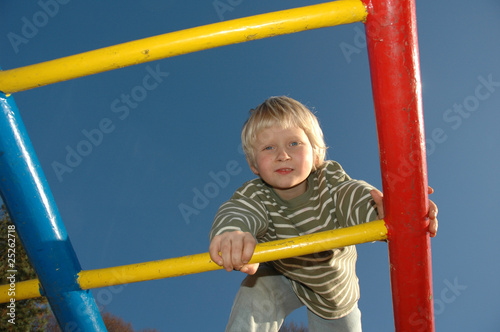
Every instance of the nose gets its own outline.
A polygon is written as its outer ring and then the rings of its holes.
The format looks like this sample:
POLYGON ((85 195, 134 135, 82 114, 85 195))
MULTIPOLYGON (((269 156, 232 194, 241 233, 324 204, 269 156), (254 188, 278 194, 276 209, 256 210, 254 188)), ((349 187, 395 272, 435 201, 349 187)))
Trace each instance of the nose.
POLYGON ((280 161, 285 161, 291 159, 290 155, 288 154, 284 148, 282 148, 278 150, 277 155, 277 160, 280 161))

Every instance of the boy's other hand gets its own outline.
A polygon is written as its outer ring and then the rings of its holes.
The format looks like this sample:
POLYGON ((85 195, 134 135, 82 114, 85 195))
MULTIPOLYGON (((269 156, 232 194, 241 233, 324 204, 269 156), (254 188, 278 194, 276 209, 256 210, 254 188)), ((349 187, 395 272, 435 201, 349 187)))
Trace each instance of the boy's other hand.
POLYGON ((251 233, 238 231, 234 231, 232 232, 228 232, 215 236, 210 243, 209 251, 211 259, 217 264, 223 267, 227 271, 237 270, 252 275, 257 271, 259 264, 247 264, 253 255, 256 245, 256 241, 251 233))
MULTIPOLYGON (((430 235, 431 237, 435 237, 437 233, 438 229, 438 218, 437 220, 438 210, 437 205, 431 200, 429 200, 429 218, 430 222, 429 229, 430 235)), ((428 194, 432 194, 435 190, 429 186, 428 189, 428 194)))
MULTIPOLYGON (((428 212, 429 220, 429 232, 431 237, 435 237, 437 233, 438 227, 438 221, 437 217, 438 211, 437 205, 433 201, 429 200, 429 214, 428 212)), ((378 218, 383 219, 385 215, 383 203, 383 193, 376 189, 370 190, 370 192, 375 203, 377 208, 378 214, 378 218)), ((428 187, 428 194, 432 194, 434 191, 432 187, 428 187)))

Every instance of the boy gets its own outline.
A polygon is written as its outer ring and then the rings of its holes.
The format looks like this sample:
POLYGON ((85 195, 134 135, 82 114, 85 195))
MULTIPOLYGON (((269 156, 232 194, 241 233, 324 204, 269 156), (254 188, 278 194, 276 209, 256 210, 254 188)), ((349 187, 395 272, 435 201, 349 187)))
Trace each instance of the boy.
MULTIPOLYGON (((215 218, 210 235, 211 242, 209 250, 212 260, 229 271, 238 270, 248 274, 241 286, 234 303, 226 331, 277 331, 288 314, 302 305, 307 305, 309 331, 361 331, 361 316, 357 304, 359 297, 358 279, 355 273, 356 252, 355 245, 310 255, 275 261, 264 264, 247 264, 251 258, 257 242, 265 242, 350 226, 383 218, 382 194, 363 181, 352 180, 337 162, 325 160, 326 147, 318 121, 311 111, 299 102, 287 97, 271 97, 253 111, 242 129, 242 143, 250 168, 259 178, 246 183, 234 193, 231 199, 221 206, 215 218)), ((437 208, 431 203, 431 237, 437 232, 437 208)))

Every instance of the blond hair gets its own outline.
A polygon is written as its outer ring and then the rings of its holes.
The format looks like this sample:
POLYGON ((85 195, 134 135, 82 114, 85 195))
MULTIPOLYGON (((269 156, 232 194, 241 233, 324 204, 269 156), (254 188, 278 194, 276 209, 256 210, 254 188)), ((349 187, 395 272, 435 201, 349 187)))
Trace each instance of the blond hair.
POLYGON ((327 148, 325 144, 322 131, 316 116, 305 106, 301 103, 289 97, 283 96, 269 98, 256 108, 251 110, 249 119, 245 123, 241 135, 243 149, 250 165, 255 166, 254 144, 256 143, 258 133, 262 130, 274 126, 278 126, 284 129, 293 128, 299 128, 303 130, 307 136, 312 146, 314 161, 314 170, 324 163, 327 148))

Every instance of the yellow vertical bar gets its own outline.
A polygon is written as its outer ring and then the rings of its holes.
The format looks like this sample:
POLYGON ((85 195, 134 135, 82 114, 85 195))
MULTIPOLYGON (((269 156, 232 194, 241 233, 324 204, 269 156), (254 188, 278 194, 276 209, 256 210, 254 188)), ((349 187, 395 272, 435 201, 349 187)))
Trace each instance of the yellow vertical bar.
POLYGON ((232 44, 319 28, 364 21, 367 15, 366 8, 360 0, 342 0, 264 14, 217 23, 174 32, 116 45, 58 59, 15 69, 0 71, 0 91, 8 94, 54 83, 155 60, 232 44))

